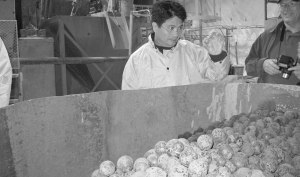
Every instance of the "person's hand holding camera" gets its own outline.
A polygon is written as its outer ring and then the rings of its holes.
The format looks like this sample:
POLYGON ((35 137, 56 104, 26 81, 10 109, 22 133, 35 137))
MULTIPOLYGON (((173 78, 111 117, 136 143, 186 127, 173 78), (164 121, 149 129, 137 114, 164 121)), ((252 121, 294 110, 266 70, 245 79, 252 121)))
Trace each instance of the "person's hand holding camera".
POLYGON ((298 63, 297 62, 297 66, 292 67, 287 70, 292 71, 293 71, 294 75, 299 79, 300 79, 300 64, 298 63))
POLYGON ((279 66, 275 63, 277 63, 277 60, 275 59, 266 59, 263 64, 263 68, 265 72, 271 75, 273 75, 281 73, 280 69, 279 71, 279 66))

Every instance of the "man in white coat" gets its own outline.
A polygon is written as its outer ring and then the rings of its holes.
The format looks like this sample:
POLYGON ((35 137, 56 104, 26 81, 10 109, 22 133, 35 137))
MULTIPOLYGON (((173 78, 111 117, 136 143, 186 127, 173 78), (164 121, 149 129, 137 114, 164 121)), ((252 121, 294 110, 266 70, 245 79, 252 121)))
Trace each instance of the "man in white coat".
POLYGON ((230 62, 225 51, 222 51, 222 42, 221 38, 214 34, 203 42, 211 44, 205 48, 185 40, 181 40, 180 37, 184 29, 183 24, 187 16, 184 7, 177 2, 171 1, 159 1, 153 5, 152 14, 152 25, 154 33, 149 36, 149 42, 145 44, 132 54, 127 62, 123 73, 122 90, 129 90, 155 88, 202 83, 212 82, 216 82, 221 80, 227 76, 229 70, 230 62))
POLYGON ((9 57, 5 46, 1 38, 0 39, 0 108, 7 106, 9 103, 11 89, 12 77, 12 69, 9 57))

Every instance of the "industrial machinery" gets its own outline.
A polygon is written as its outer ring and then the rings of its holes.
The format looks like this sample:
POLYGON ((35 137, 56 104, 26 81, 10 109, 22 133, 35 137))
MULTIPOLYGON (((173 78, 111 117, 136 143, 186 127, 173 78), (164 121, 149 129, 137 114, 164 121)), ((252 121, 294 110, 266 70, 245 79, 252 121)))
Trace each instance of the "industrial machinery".
POLYGON ((72 3, 72 7, 73 5, 72 10, 70 16, 75 16, 78 10, 82 5, 82 0, 73 0, 72 3))

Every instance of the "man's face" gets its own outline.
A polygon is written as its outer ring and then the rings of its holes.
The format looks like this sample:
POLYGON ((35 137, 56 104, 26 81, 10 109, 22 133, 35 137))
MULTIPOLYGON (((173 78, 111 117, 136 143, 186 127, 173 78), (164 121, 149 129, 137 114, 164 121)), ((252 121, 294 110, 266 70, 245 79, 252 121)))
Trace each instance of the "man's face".
POLYGON ((300 3, 290 0, 281 0, 280 4, 279 2, 281 12, 282 20, 288 23, 294 23, 298 21, 299 24, 300 16, 300 3))
POLYGON ((179 18, 175 16, 167 20, 163 23, 161 27, 157 27, 159 26, 154 22, 153 23, 153 29, 155 33, 155 44, 164 47, 173 47, 177 42, 182 33, 183 29, 183 21, 179 18))

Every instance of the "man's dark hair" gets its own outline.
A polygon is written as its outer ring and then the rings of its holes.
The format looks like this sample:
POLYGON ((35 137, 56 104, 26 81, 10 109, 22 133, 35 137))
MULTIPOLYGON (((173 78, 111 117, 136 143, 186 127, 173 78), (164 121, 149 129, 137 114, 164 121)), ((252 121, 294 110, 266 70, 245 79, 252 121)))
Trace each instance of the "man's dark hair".
POLYGON ((175 16, 176 16, 182 20, 183 22, 187 17, 185 8, 180 4, 180 3, 172 1, 166 0, 168 1, 160 1, 156 3, 153 5, 152 14, 152 22, 156 22, 159 28, 166 20, 167 20, 175 16))

